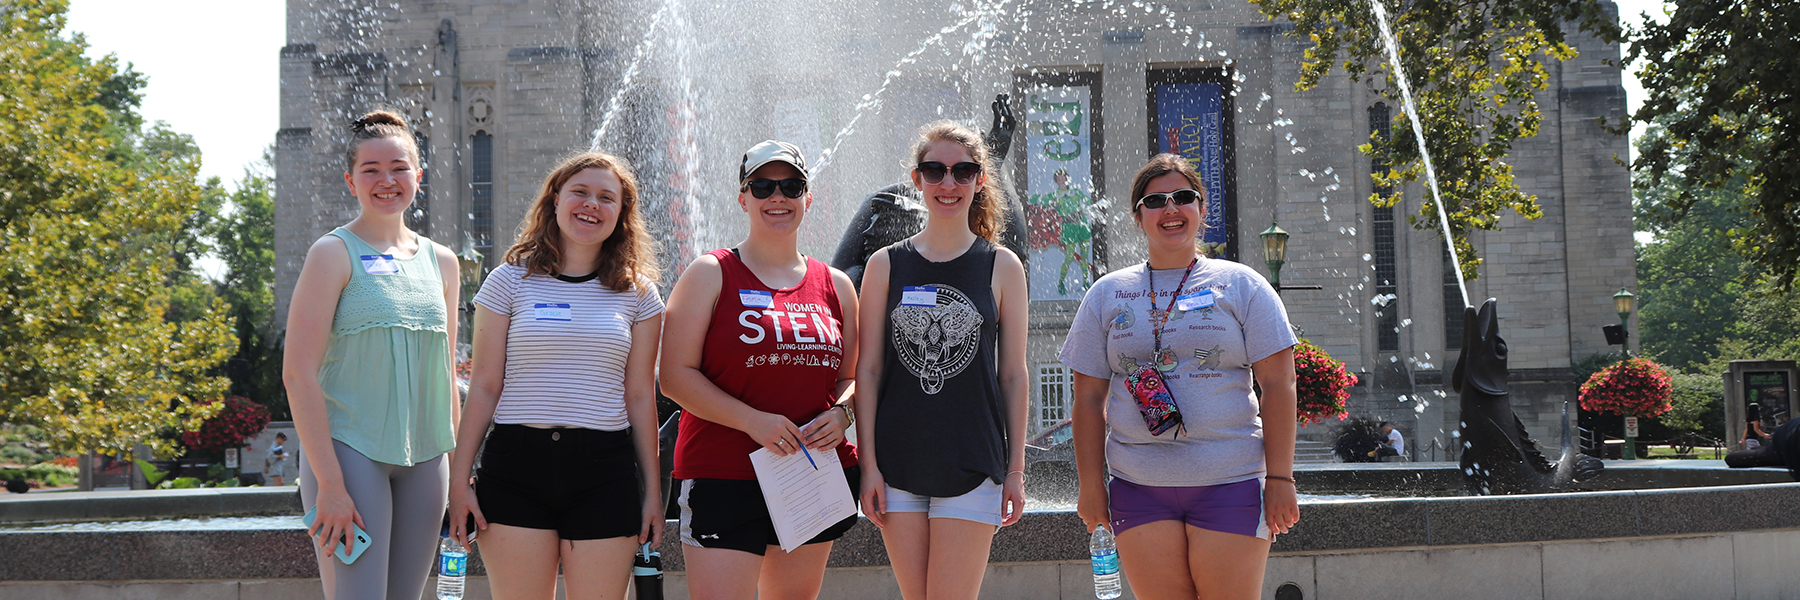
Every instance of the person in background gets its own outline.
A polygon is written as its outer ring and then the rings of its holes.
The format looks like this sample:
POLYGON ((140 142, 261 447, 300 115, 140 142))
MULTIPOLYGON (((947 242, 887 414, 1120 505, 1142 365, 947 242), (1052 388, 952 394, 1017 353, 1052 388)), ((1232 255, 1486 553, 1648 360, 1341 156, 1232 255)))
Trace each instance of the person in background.
POLYGON ((265 461, 264 475, 270 478, 273 486, 285 486, 285 473, 286 459, 290 456, 285 449, 285 444, 287 437, 285 433, 277 433, 273 443, 269 449, 265 461))
POLYGON ((978 133, 951 122, 926 125, 912 151, 914 185, 921 191, 929 217, 922 232, 874 253, 865 268, 862 291, 869 300, 860 322, 862 343, 857 404, 863 418, 858 437, 865 460, 861 495, 866 516, 880 527, 902 596, 907 600, 977 598, 997 528, 1018 522, 1024 510, 1024 450, 1027 403, 1025 352, 1029 313, 1024 265, 1012 251, 998 245, 1006 203, 993 181, 987 147, 978 133))
POLYGON ((548 600, 555 598, 559 566, 567 599, 624 598, 633 556, 641 544, 659 544, 664 525, 653 375, 664 306, 652 282, 658 278, 653 242, 642 216, 636 179, 624 160, 604 153, 584 153, 566 160, 548 175, 520 228, 519 238, 476 295, 472 379, 459 442, 453 456, 449 519, 452 535, 467 547, 476 532, 465 530, 472 515, 494 598, 548 600), (484 441, 479 471, 469 476, 484 441))
POLYGON ((448 312, 459 304, 459 264, 452 251, 406 228, 403 218, 416 195, 422 173, 416 140, 401 116, 376 110, 353 122, 344 178, 360 207, 357 218, 316 241, 308 251, 293 293, 286 330, 283 378, 303 452, 301 487, 302 506, 317 513, 311 527, 326 598, 336 600, 420 597, 436 553, 447 490, 447 454, 454 446, 459 407, 452 372, 456 319, 448 312), (332 547, 354 543, 353 523, 373 537, 370 547, 351 565, 332 556, 332 547))
POLYGON ((857 355, 857 295, 847 275, 798 251, 798 230, 812 202, 805 162, 798 148, 784 142, 764 141, 747 150, 740 165, 738 203, 748 218, 748 235, 736 248, 714 250, 691 262, 671 291, 660 364, 661 391, 683 407, 672 476, 679 481, 680 524, 691 597, 698 599, 809 600, 818 597, 832 543, 857 523, 852 514, 789 553, 782 549, 748 454, 762 448, 782 457, 809 449, 813 458, 835 451, 853 497, 859 478, 857 450, 844 439, 856 416, 851 406, 857 355))
POLYGON ((1260 274, 1241 264, 1206 257, 1198 242, 1205 215, 1204 185, 1190 163, 1179 155, 1154 156, 1132 179, 1133 216, 1147 239, 1147 261, 1105 274, 1086 292, 1059 357, 1075 374, 1073 426, 1079 481, 1078 512, 1090 530, 1104 523, 1116 532, 1121 567, 1135 595, 1145 600, 1209 598, 1251 599, 1259 596, 1272 539, 1299 521, 1297 496, 1292 477, 1296 426, 1296 397, 1293 347, 1297 342, 1278 294, 1260 274))

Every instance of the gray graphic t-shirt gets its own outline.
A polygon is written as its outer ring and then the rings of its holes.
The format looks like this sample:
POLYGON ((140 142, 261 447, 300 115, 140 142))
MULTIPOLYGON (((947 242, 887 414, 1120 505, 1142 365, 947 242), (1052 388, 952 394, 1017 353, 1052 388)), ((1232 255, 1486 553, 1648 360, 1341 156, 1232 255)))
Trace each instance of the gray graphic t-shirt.
POLYGON ((1060 354, 1060 360, 1076 373, 1110 380, 1106 405, 1108 428, 1106 455, 1111 473, 1133 483, 1151 486, 1207 486, 1247 480, 1264 475, 1265 467, 1258 399, 1253 394, 1251 365, 1297 343, 1280 300, 1265 278, 1244 265, 1224 260, 1200 259, 1179 294, 1175 289, 1185 269, 1148 271, 1141 263, 1101 277, 1086 294, 1060 354), (1152 436, 1128 387, 1126 373, 1148 364, 1157 365, 1181 413, 1185 431, 1152 436), (1164 326, 1161 355, 1155 357, 1152 324, 1179 297, 1164 326), (1157 298, 1153 309, 1147 275, 1153 276, 1157 298))

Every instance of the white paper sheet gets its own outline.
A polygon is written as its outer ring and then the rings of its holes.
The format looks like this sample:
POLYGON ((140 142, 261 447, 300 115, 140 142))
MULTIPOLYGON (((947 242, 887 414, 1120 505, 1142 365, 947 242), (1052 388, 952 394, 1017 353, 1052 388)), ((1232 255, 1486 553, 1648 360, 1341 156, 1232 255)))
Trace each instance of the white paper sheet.
POLYGON ((838 522, 857 514, 855 503, 836 452, 809 450, 817 468, 808 459, 805 453, 797 452, 784 457, 778 456, 766 449, 759 449, 749 455, 782 548, 789 553, 838 522))

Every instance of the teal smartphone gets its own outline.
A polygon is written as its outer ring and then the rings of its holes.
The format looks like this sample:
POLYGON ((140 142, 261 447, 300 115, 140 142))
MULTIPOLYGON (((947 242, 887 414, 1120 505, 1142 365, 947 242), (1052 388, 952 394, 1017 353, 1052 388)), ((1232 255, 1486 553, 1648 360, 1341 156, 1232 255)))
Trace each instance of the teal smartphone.
MULTIPOLYGON (((351 564, 368 548, 372 541, 368 533, 352 522, 352 528, 353 541, 352 546, 347 553, 344 543, 340 541, 334 545, 333 550, 336 557, 346 565, 351 564)), ((303 525, 310 530, 316 513, 316 507, 307 511, 303 517, 303 525)))

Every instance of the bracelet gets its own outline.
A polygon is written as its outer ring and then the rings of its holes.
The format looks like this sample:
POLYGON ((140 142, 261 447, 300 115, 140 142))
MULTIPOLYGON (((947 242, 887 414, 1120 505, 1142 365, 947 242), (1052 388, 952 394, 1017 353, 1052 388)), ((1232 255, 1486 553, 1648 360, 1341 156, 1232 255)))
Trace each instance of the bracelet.
POLYGON ((1011 474, 1018 473, 1023 477, 1026 473, 1022 470, 1013 470, 1007 472, 1005 476, 1009 477, 1011 474))
POLYGON ((1292 477, 1286 476, 1265 475, 1265 479, 1285 481, 1292 484, 1296 483, 1292 477))

